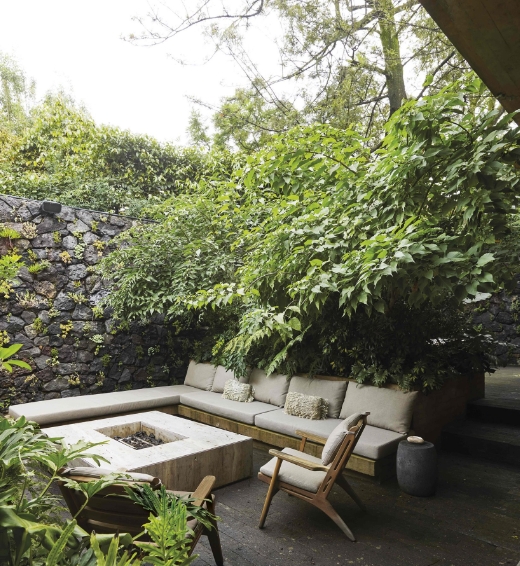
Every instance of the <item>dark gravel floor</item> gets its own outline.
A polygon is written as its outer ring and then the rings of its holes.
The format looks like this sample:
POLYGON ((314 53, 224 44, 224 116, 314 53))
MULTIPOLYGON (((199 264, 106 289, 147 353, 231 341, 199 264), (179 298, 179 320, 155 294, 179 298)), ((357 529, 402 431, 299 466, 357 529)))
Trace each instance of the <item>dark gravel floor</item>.
MULTIPOLYGON (((369 509, 364 515, 341 490, 337 489, 332 501, 359 541, 355 543, 348 541, 334 524, 322 513, 308 504, 282 493, 275 496, 264 530, 258 530, 257 525, 267 486, 255 478, 257 469, 270 457, 264 450, 255 449, 255 477, 217 490, 217 511, 222 520, 219 525, 226 565, 240 566, 301 565, 422 566, 491 566, 520 564, 520 470, 514 467, 452 454, 440 454, 438 494, 432 498, 415 498, 401 493, 394 479, 381 484, 357 475, 349 480, 369 509)), ((203 539, 196 548, 199 555, 195 565, 214 564, 207 541, 203 539)))

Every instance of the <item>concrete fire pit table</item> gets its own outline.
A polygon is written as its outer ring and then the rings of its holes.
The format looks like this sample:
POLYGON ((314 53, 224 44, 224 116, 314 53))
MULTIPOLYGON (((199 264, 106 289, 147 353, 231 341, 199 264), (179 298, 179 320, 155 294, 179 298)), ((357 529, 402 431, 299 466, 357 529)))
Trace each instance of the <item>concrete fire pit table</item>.
MULTIPOLYGON (((161 479, 164 485, 169 489, 193 491, 206 475, 214 475, 216 479, 216 488, 252 476, 252 456, 253 442, 251 438, 157 411, 121 416, 41 429, 50 437, 62 437, 67 444, 72 444, 82 440, 92 442, 108 441, 108 443, 94 448, 91 452, 105 457, 110 461, 110 465, 102 463, 102 467, 118 471, 147 473, 161 479), (164 443, 159 445, 141 449, 135 449, 113 438, 126 437, 140 431, 151 434, 164 443)), ((96 466, 92 459, 79 459, 69 464, 76 466, 96 466)))

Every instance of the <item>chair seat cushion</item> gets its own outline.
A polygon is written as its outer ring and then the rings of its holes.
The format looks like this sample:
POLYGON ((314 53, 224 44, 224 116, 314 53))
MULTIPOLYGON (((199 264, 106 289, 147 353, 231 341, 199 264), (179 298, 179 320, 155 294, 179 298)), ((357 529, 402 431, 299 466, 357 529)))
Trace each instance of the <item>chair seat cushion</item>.
POLYGON ((180 400, 181 404, 227 418, 247 424, 254 424, 255 416, 271 411, 280 410, 276 406, 256 401, 248 403, 241 402, 225 399, 218 393, 207 391, 198 391, 181 395, 180 400))
MULTIPOLYGON (((321 471, 311 471, 291 463, 283 461, 280 468, 278 477, 280 481, 313 493, 316 493, 324 478, 327 472, 321 471)), ((291 448, 285 448, 281 451, 287 454, 299 457, 317 464, 321 465, 321 460, 305 453, 291 448)), ((276 456, 260 468, 260 472, 267 476, 272 477, 277 459, 276 456)))
POLYGON ((312 420, 287 414, 282 409, 263 414, 259 414, 255 419, 255 425, 265 429, 294 437, 298 437, 295 430, 301 430, 310 432, 321 436, 327 438, 337 425, 344 421, 341 419, 333 419, 329 418, 320 420, 312 420))
POLYGON ((125 412, 130 412, 140 410, 149 410, 164 406, 179 404, 181 394, 200 390, 184 385, 167 386, 115 392, 47 400, 11 406, 9 410, 10 416, 14 418, 24 416, 29 420, 34 421, 41 425, 57 423, 66 421, 113 415, 125 412))

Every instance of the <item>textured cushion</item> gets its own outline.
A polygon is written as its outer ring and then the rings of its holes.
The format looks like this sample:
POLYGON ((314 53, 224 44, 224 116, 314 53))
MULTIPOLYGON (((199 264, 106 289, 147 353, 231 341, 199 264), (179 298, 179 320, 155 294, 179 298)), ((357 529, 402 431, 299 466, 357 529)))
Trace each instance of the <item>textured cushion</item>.
POLYGON ((219 393, 223 393, 226 382, 231 379, 235 379, 234 371, 228 370, 224 367, 219 365, 216 369, 216 371, 212 385, 211 391, 219 393))
POLYGON ((289 392, 296 392, 324 398, 328 401, 328 416, 332 418, 338 418, 345 397, 345 393, 348 385, 347 381, 336 380, 314 379, 299 376, 295 376, 290 380, 289 392))
MULTIPOLYGON (((311 471, 283 460, 278 475, 280 481, 311 492, 316 493, 324 478, 327 472, 321 471, 311 471)), ((281 451, 290 455, 296 456, 321 465, 321 460, 300 451, 288 448, 285 448, 281 451)), ((260 468, 260 472, 267 476, 272 477, 277 459, 276 456, 260 468)))
POLYGON ((275 411, 260 414, 255 417, 255 426, 297 438, 296 430, 308 431, 323 437, 326 439, 335 427, 343 421, 336 419, 312 420, 286 414, 282 408, 275 411))
POLYGON ((239 402, 253 402, 254 400, 252 387, 250 384, 240 383, 236 379, 231 379, 226 382, 222 396, 223 398, 239 402))
POLYGON ((197 363, 192 360, 189 364, 188 370, 183 384, 207 391, 211 390, 211 389, 217 368, 211 364, 205 363, 197 363))
POLYGON ((401 433, 407 433, 410 427, 413 411, 413 406, 418 392, 405 392, 398 390, 351 383, 347 390, 340 417, 345 418, 356 412, 370 411, 367 422, 371 425, 401 433))
POLYGON ((100 478, 106 475, 113 474, 122 475, 118 479, 119 481, 140 482, 147 482, 152 483, 156 478, 153 476, 147 474, 130 472, 119 472, 112 470, 102 468, 90 467, 71 467, 63 470, 59 475, 68 477, 79 476, 95 478, 100 478))
POLYGON ((185 405, 220 416, 228 418, 248 424, 254 424, 255 416, 261 413, 279 409, 272 405, 254 401, 250 403, 242 403, 225 399, 218 393, 202 391, 181 395, 181 404, 185 405))
POLYGON ((23 415, 28 419, 36 422, 41 425, 59 423, 59 422, 114 415, 119 413, 158 408, 163 406, 179 404, 181 393, 200 391, 195 388, 183 385, 158 387, 81 396, 55 399, 11 406, 9 410, 10 417, 17 418, 23 415))
POLYGON ((282 407, 284 406, 289 386, 289 380, 286 375, 277 374, 273 374, 266 376, 264 370, 254 369, 250 375, 249 382, 254 387, 254 398, 258 401, 282 407))
POLYGON ((380 428, 366 425, 358 441, 354 450, 354 454, 375 460, 377 460, 396 452, 398 445, 407 435, 380 428))
POLYGON ((284 410, 286 414, 313 420, 320 420, 327 417, 328 409, 328 402, 323 398, 296 392, 289 391, 287 395, 284 410))
POLYGON ((349 428, 355 425, 359 419, 361 415, 360 413, 355 413, 340 423, 332 432, 329 436, 323 449, 321 458, 323 465, 328 465, 333 461, 340 446, 348 432, 349 428))

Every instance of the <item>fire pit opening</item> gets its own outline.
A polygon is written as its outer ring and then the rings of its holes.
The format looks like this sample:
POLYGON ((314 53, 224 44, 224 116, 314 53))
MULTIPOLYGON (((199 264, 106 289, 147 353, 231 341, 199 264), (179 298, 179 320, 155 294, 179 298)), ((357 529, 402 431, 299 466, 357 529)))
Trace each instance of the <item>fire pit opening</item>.
POLYGON ((149 425, 142 422, 134 422, 121 425, 117 425, 99 429, 97 431, 133 449, 139 450, 149 448, 176 441, 185 439, 185 437, 170 431, 163 430, 158 427, 149 425))

